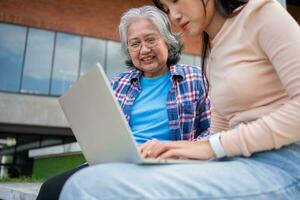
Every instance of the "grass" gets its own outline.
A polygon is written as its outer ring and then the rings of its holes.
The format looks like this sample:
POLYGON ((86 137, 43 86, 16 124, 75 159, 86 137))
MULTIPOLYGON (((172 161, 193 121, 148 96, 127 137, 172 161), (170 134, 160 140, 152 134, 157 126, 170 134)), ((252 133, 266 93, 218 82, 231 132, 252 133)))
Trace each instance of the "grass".
POLYGON ((27 183, 43 182, 51 177, 74 168, 86 162, 82 154, 78 155, 75 155, 61 156, 45 158, 35 159, 34 162, 32 176, 15 178, 6 178, 0 179, 0 183, 7 182, 29 182, 27 183))
POLYGON ((39 182, 43 182, 46 180, 42 178, 38 178, 31 176, 33 177, 27 177, 11 178, 6 178, 0 179, 0 183, 7 182, 25 182, 32 183, 39 182))
POLYGON ((58 174, 63 172, 74 168, 86 162, 83 156, 84 155, 69 155, 67 156, 62 156, 46 158, 36 159, 34 162, 33 172, 33 176, 37 179, 47 179, 58 174))

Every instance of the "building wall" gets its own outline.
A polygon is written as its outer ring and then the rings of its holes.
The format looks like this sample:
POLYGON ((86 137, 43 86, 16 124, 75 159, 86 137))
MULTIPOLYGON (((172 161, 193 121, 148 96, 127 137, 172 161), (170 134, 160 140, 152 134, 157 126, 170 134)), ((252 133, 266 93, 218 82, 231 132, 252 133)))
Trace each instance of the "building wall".
MULTIPOLYGON (((52 30, 56 31, 60 31, 95 37, 105 39, 118 41, 118 36, 117 29, 120 17, 123 12, 130 8, 152 3, 152 0, 115 0, 111 1, 103 0, 31 0, 12 0, 6 1, 2 0, 0 3, 0 21, 5 22, 52 30)), ((29 96, 20 96, 13 94, 1 93, 0 98, 0 123, 7 124, 19 124, 52 127, 69 127, 60 109, 56 98, 49 97, 29 96)), ((196 54, 200 49, 200 43, 199 39, 192 38, 185 41, 187 47, 186 52, 192 53, 196 54)), ((123 69, 121 64, 112 64, 115 65, 107 70, 110 77, 123 69), (116 67, 120 65, 120 69, 116 67)), ((293 14, 296 19, 299 19, 299 7, 288 5, 289 11, 293 14)), ((181 63, 191 63, 194 58, 188 55, 184 55, 181 63)), ((106 66, 110 66, 108 62, 100 62, 106 66)), ((281 4, 285 5, 285 0, 281 0, 281 4)), ((193 62, 200 63, 200 60, 193 62)))
MULTIPOLYGON (((0 21, 31 26, 39 28, 44 28, 57 31, 68 32, 87 36, 91 36, 104 39, 119 41, 118 30, 117 30, 121 14, 130 8, 148 4, 152 4, 152 0, 114 0, 110 1, 106 0, 26 0, 28 1, 19 0, 4 1, 0 1, 0 21)), ((189 38, 183 37, 186 44, 185 53, 195 54, 199 54, 201 46, 200 38, 189 38)))
MULTIPOLYGON (((152 3, 152 0, 115 0, 111 1, 103 0, 29 0, 10 0, 8 1, 4 0, 0 2, 0 22, 10 23, 18 25, 33 27, 40 29, 46 29, 56 32, 65 32, 75 34, 82 36, 89 36, 107 40, 119 41, 118 30, 117 30, 121 14, 130 8, 152 3)), ((0 110, 0 123, 5 124, 14 124, 53 127, 67 127, 68 125, 61 111, 56 98, 46 97, 49 93, 45 93, 45 97, 36 96, 0 93, 0 105, 3 109, 0 110)), ((109 77, 114 75, 123 70, 123 64, 115 63, 110 63, 108 58, 103 60, 99 59, 105 67, 112 65, 114 67, 108 67, 107 72, 109 77)), ((196 54, 200 52, 200 38, 193 39, 186 39, 186 53, 196 54)), ((119 51, 118 44, 108 41, 106 45, 108 50, 107 56, 115 54, 115 51, 119 51), (112 52, 109 52, 111 46, 116 46, 112 52)), ((194 60, 195 58, 189 55, 182 55, 182 63, 200 63, 200 60, 194 60)), ((12 92, 20 93, 24 93, 22 88, 12 92)), ((21 76, 23 75, 26 68, 23 63, 21 76)), ((30 29, 26 35, 30 34, 32 29, 30 29)), ((25 49, 24 53, 29 53, 25 49)))
MULTIPOLYGON (((67 32, 82 35, 118 41, 118 37, 117 28, 121 14, 127 9, 147 4, 151 4, 152 0, 116 0, 112 1, 102 0, 30 0, 12 0, 6 1, 2 0, 0 3, 0 21, 45 29, 67 32)), ((67 127, 68 125, 60 109, 56 99, 51 97, 26 96, 2 93, 0 99, 0 123, 9 124, 18 124, 48 126, 67 127)), ((196 54, 199 50, 200 41, 194 38, 185 40, 187 48, 186 52, 188 52, 196 54)), ((289 10, 298 21, 299 18, 299 7, 288 5, 289 10)), ((182 60, 182 63, 187 63, 195 58, 185 55, 182 60)), ((116 71, 121 69, 110 68, 116 71)), ((285 0, 281 1, 285 6, 285 0)), ((108 62, 102 62, 106 66, 108 62)))
POLYGON ((0 93, 0 123, 7 124, 19 124, 36 126, 57 127, 69 127, 67 122, 56 98, 52 97, 40 96, 24 95, 4 93, 0 93))
MULTIPOLYGON (((70 88, 73 83, 82 75, 86 73, 97 62, 101 62, 109 78, 110 78, 127 69, 124 65, 124 59, 120 52, 120 43, 110 40, 106 40, 54 31, 48 31, 40 29, 17 25, 8 24, 0 22, 0 64, 0 133, 14 133, 39 134, 70 135, 70 131, 67 130, 68 124, 59 105, 56 97, 61 95, 70 88), (32 126, 31 130, 24 131, 24 127, 32 126)), ((200 57, 184 54, 179 62, 195 65, 200 65, 200 57)))
MULTIPOLYGON (((87 36, 91 36, 104 39, 119 41, 118 33, 117 29, 120 17, 122 13, 130 8, 148 4, 152 4, 152 0, 115 0, 111 1, 103 0, 34 0, 11 0, 7 1, 3 0, 0 3, 0 21, 31 26, 34 27, 48 29, 58 31, 74 33, 87 36)), ((199 55, 201 51, 201 40, 197 37, 183 37, 185 44, 184 53, 199 55)), ((295 8, 295 6, 288 6, 288 9, 297 21, 299 21, 299 9, 295 8)), ((284 6, 286 6, 286 0, 277 0, 284 6)))

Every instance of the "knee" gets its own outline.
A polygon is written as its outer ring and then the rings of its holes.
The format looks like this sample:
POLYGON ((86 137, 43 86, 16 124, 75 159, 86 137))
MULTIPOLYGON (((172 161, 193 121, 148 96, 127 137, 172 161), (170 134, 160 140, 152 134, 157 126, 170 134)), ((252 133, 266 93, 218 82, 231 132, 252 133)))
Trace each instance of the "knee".
POLYGON ((96 176, 99 176, 99 174, 96 175, 91 172, 90 167, 79 171, 68 179, 64 185, 61 193, 59 199, 65 200, 82 199, 92 199, 92 195, 89 194, 90 191, 94 189, 88 186, 92 185, 95 187, 96 184, 99 189, 99 184, 94 180, 96 176))
POLYGON ((66 183, 63 188, 60 198, 65 200, 72 199, 91 199, 96 198, 101 196, 102 199, 112 199, 115 195, 122 196, 124 189, 128 187, 125 183, 127 182, 130 173, 124 173, 124 170, 120 170, 124 166, 120 164, 107 164, 109 165, 102 164, 104 165, 99 165, 86 168, 81 170, 72 176, 66 183), (116 184, 118 187, 116 188, 116 184))

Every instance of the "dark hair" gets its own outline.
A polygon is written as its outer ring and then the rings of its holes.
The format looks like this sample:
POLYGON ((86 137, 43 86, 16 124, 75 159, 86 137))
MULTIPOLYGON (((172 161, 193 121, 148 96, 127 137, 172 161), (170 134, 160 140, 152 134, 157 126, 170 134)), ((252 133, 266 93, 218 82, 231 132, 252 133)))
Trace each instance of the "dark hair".
MULTIPOLYGON (((216 9, 223 17, 228 18, 232 17, 236 14, 235 10, 240 7, 246 4, 249 0, 214 0, 215 5, 216 9)), ((209 42, 209 35, 205 32, 203 32, 202 39, 202 60, 201 64, 202 74, 205 79, 206 83, 206 94, 208 94, 209 86, 209 84, 206 73, 205 61, 210 47, 209 42)), ((157 7, 163 11, 164 11, 163 5, 161 4, 160 0, 152 0, 156 7, 157 7)), ((205 8, 206 6, 203 0, 201 0, 201 2, 205 8)), ((206 10, 204 10, 204 11, 206 15, 206 10)))

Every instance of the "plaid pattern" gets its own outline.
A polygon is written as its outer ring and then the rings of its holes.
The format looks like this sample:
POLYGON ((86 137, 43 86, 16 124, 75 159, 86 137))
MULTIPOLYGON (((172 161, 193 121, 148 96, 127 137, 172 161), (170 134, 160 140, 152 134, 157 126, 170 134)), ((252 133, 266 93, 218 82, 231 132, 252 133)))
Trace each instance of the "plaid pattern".
MULTIPOLYGON (((204 87, 205 82, 202 76, 201 69, 197 67, 178 64, 170 67, 172 86, 169 92, 166 104, 167 108, 171 138, 173 140, 197 140, 206 137, 210 134, 209 130, 210 124, 210 102, 206 95, 204 87)), ((127 120, 130 120, 131 109, 136 97, 141 93, 141 88, 139 79, 142 74, 142 72, 136 69, 122 73, 111 80, 111 83, 114 94, 120 105, 127 120)))

